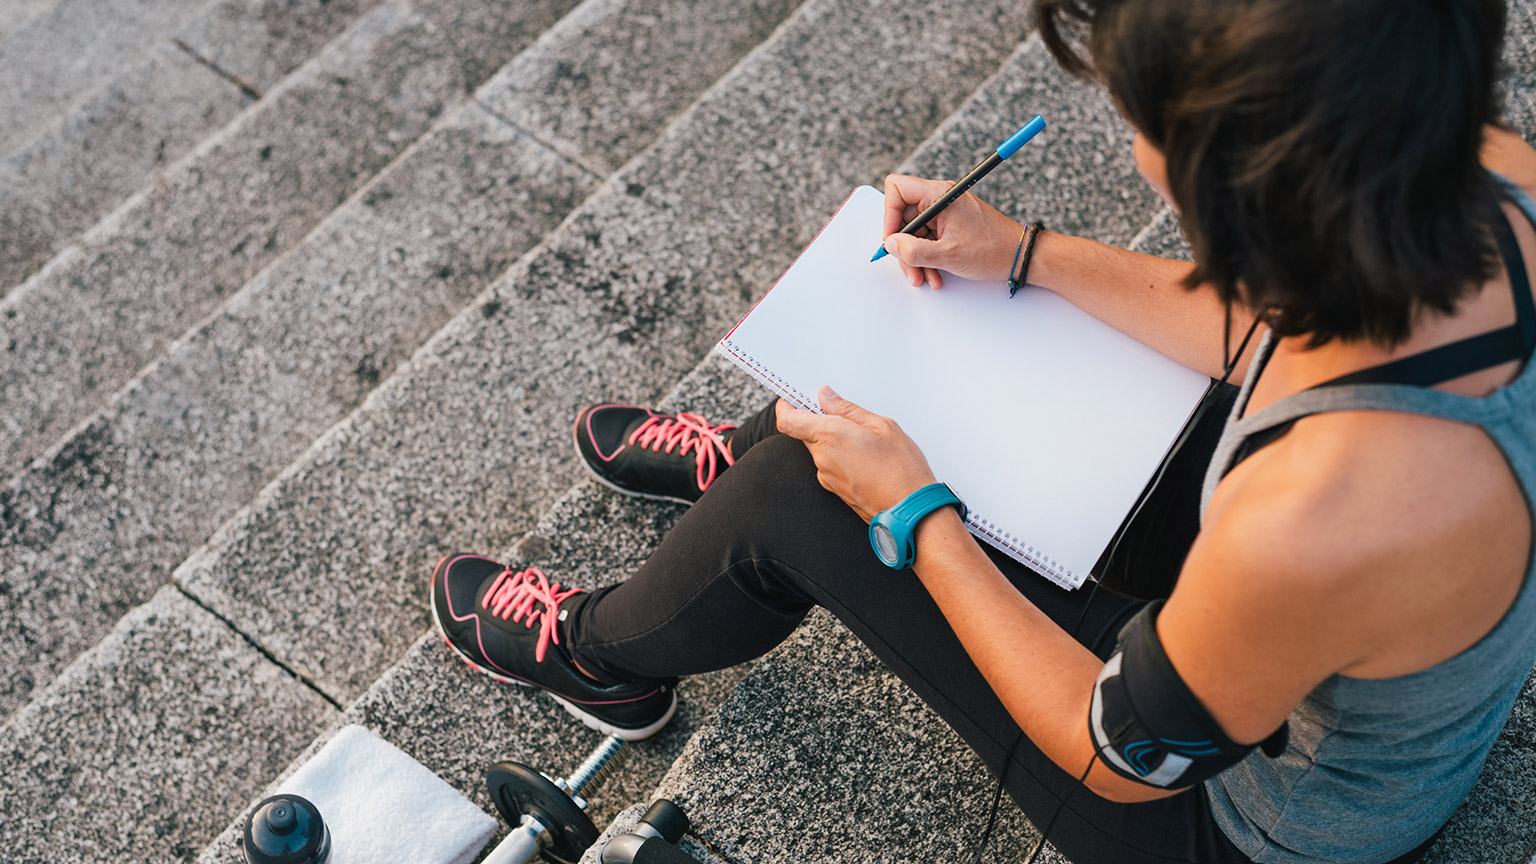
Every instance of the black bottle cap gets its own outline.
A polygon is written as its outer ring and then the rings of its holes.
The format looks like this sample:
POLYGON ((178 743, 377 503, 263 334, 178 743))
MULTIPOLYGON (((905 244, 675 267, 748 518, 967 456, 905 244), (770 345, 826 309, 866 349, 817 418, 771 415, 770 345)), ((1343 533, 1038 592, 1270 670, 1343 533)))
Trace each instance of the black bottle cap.
POLYGON ((324 864, 330 853, 330 835, 317 808, 303 797, 285 794, 269 797, 258 804, 245 826, 243 837, 243 850, 247 864, 324 864))

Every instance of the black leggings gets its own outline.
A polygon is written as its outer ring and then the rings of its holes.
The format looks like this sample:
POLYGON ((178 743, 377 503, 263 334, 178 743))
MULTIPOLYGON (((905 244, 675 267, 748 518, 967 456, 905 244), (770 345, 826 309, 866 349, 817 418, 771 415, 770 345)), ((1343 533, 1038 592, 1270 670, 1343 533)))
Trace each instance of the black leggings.
MULTIPOLYGON (((832 612, 957 732, 997 776, 1011 749, 1013 764, 1006 774, 1008 791, 1033 823, 1043 827, 1078 782, 1026 739, 967 655, 948 623, 915 576, 891 571, 877 561, 869 546, 864 522, 844 503, 819 485, 809 451, 798 441, 777 433, 772 406, 742 425, 732 444, 739 461, 721 476, 630 580, 577 598, 563 638, 579 664, 596 676, 613 680, 681 676, 727 667, 763 655, 787 637, 815 605, 832 612)), ((1195 534, 1200 475, 1215 444, 1212 430, 1200 428, 1170 464, 1167 476, 1121 543, 1121 549, 1096 571, 1106 575, 1099 590, 1065 591, 989 546, 984 549, 1017 590, 1097 655, 1108 659, 1122 625, 1152 596, 1165 596, 1195 534), (1141 560, 1137 579, 1127 578, 1126 557, 1141 560)), ((1081 788, 1067 800, 1048 837, 1058 849, 1076 862, 1249 862, 1214 824, 1202 787, 1141 805, 1112 803, 1081 788)), ((1225 410, 1214 410, 1208 423, 1218 434, 1225 410)))

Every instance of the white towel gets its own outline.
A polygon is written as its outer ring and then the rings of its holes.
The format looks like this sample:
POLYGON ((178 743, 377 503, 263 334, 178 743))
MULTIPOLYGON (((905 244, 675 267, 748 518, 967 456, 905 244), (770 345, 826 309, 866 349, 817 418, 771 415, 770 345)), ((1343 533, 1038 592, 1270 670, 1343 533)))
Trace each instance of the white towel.
POLYGON ((497 830, 497 821, 424 766, 360 725, 351 725, 339 730, 324 747, 278 787, 280 792, 299 795, 311 801, 320 812, 333 837, 329 864, 378 864, 383 861, 416 864, 470 864, 497 830))

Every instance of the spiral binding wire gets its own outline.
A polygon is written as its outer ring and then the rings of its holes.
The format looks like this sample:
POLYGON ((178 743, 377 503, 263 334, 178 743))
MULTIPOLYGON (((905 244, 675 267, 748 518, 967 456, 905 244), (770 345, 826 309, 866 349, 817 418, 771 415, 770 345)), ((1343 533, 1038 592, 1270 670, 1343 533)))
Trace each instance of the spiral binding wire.
POLYGON ((800 409, 822 414, 817 403, 776 375, 769 371, 754 359, 739 350, 733 342, 725 339, 718 344, 723 354, 744 371, 800 409))

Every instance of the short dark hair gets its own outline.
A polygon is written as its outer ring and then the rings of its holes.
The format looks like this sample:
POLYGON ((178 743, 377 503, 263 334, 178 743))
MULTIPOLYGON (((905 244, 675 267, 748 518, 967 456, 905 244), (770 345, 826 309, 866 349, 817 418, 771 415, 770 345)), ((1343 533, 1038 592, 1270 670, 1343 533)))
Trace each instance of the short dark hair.
POLYGON ((1198 266, 1187 284, 1211 283, 1225 300, 1257 309, 1280 336, 1309 335, 1314 346, 1337 338, 1369 340, 1390 347, 1405 341, 1420 311, 1452 312, 1460 299, 1492 276, 1498 260, 1489 228, 1498 217, 1498 188, 1479 160, 1485 125, 1497 122, 1496 80, 1506 18, 1503 0, 1035 0, 1041 38, 1067 71, 1101 80, 1128 119, 1167 159, 1169 185, 1198 266))

